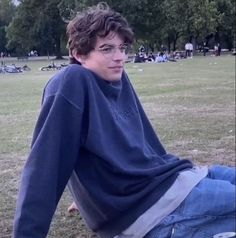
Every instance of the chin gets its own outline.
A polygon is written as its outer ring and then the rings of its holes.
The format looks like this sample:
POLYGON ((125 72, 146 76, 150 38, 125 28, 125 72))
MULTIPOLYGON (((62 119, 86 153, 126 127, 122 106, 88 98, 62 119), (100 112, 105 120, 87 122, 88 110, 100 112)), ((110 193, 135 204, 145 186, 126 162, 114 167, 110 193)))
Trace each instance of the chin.
POLYGON ((109 80, 112 81, 117 81, 121 80, 122 74, 123 73, 120 74, 112 75, 109 80))

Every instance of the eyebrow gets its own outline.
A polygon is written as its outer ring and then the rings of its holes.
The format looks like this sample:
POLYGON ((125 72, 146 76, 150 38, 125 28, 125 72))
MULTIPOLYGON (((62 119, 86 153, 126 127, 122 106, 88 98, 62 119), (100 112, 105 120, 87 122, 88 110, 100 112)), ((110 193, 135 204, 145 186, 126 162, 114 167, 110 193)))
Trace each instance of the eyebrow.
MULTIPOLYGON (((103 44, 97 48, 111 47, 116 47, 116 45, 110 44, 103 44)), ((126 44, 124 43, 123 43, 118 46, 122 46, 126 44)))

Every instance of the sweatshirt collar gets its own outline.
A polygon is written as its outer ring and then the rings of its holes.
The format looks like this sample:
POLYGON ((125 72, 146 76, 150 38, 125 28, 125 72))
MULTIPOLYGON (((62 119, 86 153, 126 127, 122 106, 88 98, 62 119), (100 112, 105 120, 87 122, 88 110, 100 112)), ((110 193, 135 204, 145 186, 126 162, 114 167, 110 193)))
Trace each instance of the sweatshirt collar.
POLYGON ((121 80, 113 81, 109 81, 104 79, 95 73, 91 71, 90 71, 93 75, 95 80, 100 88, 107 97, 118 98, 120 93, 122 89, 122 83, 124 75, 124 73, 122 73, 122 75, 121 80))

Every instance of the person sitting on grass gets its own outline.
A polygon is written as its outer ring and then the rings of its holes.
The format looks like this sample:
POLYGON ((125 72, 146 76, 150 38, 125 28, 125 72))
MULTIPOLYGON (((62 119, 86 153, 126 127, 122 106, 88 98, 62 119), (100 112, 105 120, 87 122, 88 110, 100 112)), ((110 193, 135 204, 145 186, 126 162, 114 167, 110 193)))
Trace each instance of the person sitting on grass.
POLYGON ((105 4, 100 3, 95 7, 87 9, 75 17, 67 27, 69 53, 71 60, 71 64, 60 71, 51 78, 44 89, 41 111, 34 132, 30 153, 23 171, 14 221, 13 238, 42 238, 47 236, 51 221, 58 203, 67 184, 81 215, 92 230, 102 238, 144 238, 189 237, 193 238, 206 237, 212 237, 215 233, 231 231, 235 228, 235 169, 223 166, 201 167, 194 166, 192 162, 167 152, 160 141, 151 124, 124 69, 124 64, 129 47, 133 41, 133 32, 124 17, 112 10, 105 4))

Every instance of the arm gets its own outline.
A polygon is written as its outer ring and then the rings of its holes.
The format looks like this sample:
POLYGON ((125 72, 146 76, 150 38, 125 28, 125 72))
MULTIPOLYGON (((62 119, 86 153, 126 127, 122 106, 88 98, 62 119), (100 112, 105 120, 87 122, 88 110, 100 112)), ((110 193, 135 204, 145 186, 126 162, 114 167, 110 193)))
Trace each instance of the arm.
POLYGON ((25 238, 30 237, 39 238, 46 237, 50 224, 51 220, 64 189, 77 161, 80 143, 81 124, 82 114, 79 108, 78 108, 60 95, 46 97, 35 129, 31 151, 22 174, 21 183, 18 199, 14 223, 14 229, 13 238, 25 238))

